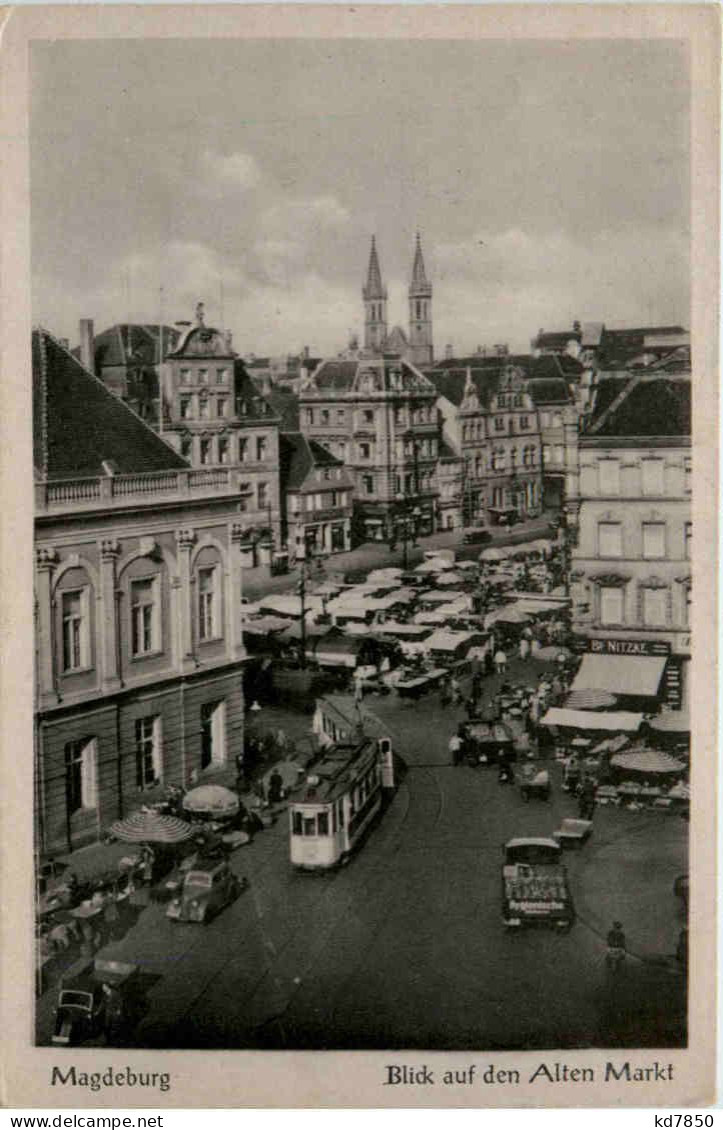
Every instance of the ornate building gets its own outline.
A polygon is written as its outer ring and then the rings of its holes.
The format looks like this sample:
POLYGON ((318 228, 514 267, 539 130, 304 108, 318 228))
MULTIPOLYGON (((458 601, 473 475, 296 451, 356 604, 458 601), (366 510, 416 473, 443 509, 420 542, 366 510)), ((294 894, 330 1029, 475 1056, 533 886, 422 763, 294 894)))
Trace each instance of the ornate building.
POLYGON ((184 784, 211 775, 243 751, 244 716, 241 671, 244 652, 241 624, 242 567, 245 524, 237 509, 244 469, 228 465, 193 468, 42 328, 32 333, 35 485, 36 761, 36 815, 40 851, 65 851, 99 838, 115 819, 135 809, 166 783, 184 784))
POLYGON ((394 353, 323 362, 314 372, 307 374, 299 389, 300 428, 306 437, 312 438, 345 463, 354 478, 354 513, 357 536, 362 540, 385 540, 394 536, 396 526, 415 510, 414 523, 420 533, 432 533, 436 526, 436 469, 439 441, 435 386, 413 364, 394 353))
POLYGON ((238 510, 247 529, 247 543, 256 547, 256 554, 250 553, 246 564, 268 563, 273 538, 280 545, 279 419, 246 372, 244 365, 232 348, 230 335, 204 324, 203 304, 198 304, 195 323, 166 357, 162 369, 163 411, 163 432, 166 438, 192 467, 205 470, 210 483, 222 468, 234 467, 240 470, 238 510))

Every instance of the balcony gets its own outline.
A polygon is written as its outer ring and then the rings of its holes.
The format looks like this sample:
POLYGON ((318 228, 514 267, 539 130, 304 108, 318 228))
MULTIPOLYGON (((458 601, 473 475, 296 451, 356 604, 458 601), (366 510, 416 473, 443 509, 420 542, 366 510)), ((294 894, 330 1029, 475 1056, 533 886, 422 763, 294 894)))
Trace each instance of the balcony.
POLYGON ((35 514, 91 511, 157 504, 161 502, 171 502, 240 494, 240 484, 248 474, 249 467, 212 466, 208 467, 183 469, 172 471, 35 482, 35 514))

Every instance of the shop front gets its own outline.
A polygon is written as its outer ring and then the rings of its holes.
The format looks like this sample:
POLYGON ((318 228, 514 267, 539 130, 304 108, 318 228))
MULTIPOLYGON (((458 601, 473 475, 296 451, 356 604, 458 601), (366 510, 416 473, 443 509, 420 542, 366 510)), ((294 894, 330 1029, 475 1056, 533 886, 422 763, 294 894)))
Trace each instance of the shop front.
POLYGON ((681 709, 684 702, 685 656, 674 653, 674 642, 667 639, 653 639, 602 637, 587 639, 580 668, 570 688, 570 692, 591 691, 607 692, 615 696, 618 707, 654 713, 663 706, 676 710, 681 709))

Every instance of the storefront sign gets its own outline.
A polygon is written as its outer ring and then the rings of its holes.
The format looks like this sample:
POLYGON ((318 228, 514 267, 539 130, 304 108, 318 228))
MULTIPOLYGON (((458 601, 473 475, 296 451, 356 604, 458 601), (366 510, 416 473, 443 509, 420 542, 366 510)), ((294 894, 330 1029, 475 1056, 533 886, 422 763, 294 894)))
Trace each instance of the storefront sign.
POLYGON ((589 639, 587 650, 592 653, 620 656, 668 656, 671 652, 671 645, 668 641, 660 640, 626 640, 605 638, 601 639, 589 639))

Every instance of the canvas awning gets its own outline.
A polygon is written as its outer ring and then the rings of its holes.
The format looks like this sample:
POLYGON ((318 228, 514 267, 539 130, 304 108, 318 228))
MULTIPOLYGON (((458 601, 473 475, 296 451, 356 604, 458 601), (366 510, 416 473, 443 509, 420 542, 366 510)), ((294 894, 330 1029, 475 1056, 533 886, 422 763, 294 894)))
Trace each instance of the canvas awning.
POLYGON ((656 697, 666 664, 666 656, 637 656, 585 654, 580 667, 570 689, 573 692, 590 689, 609 691, 614 694, 641 697, 656 697))
POLYGON ((542 725, 585 730, 635 732, 640 728, 644 716, 640 713, 619 711, 615 712, 591 712, 554 707, 548 710, 541 721, 542 725))

